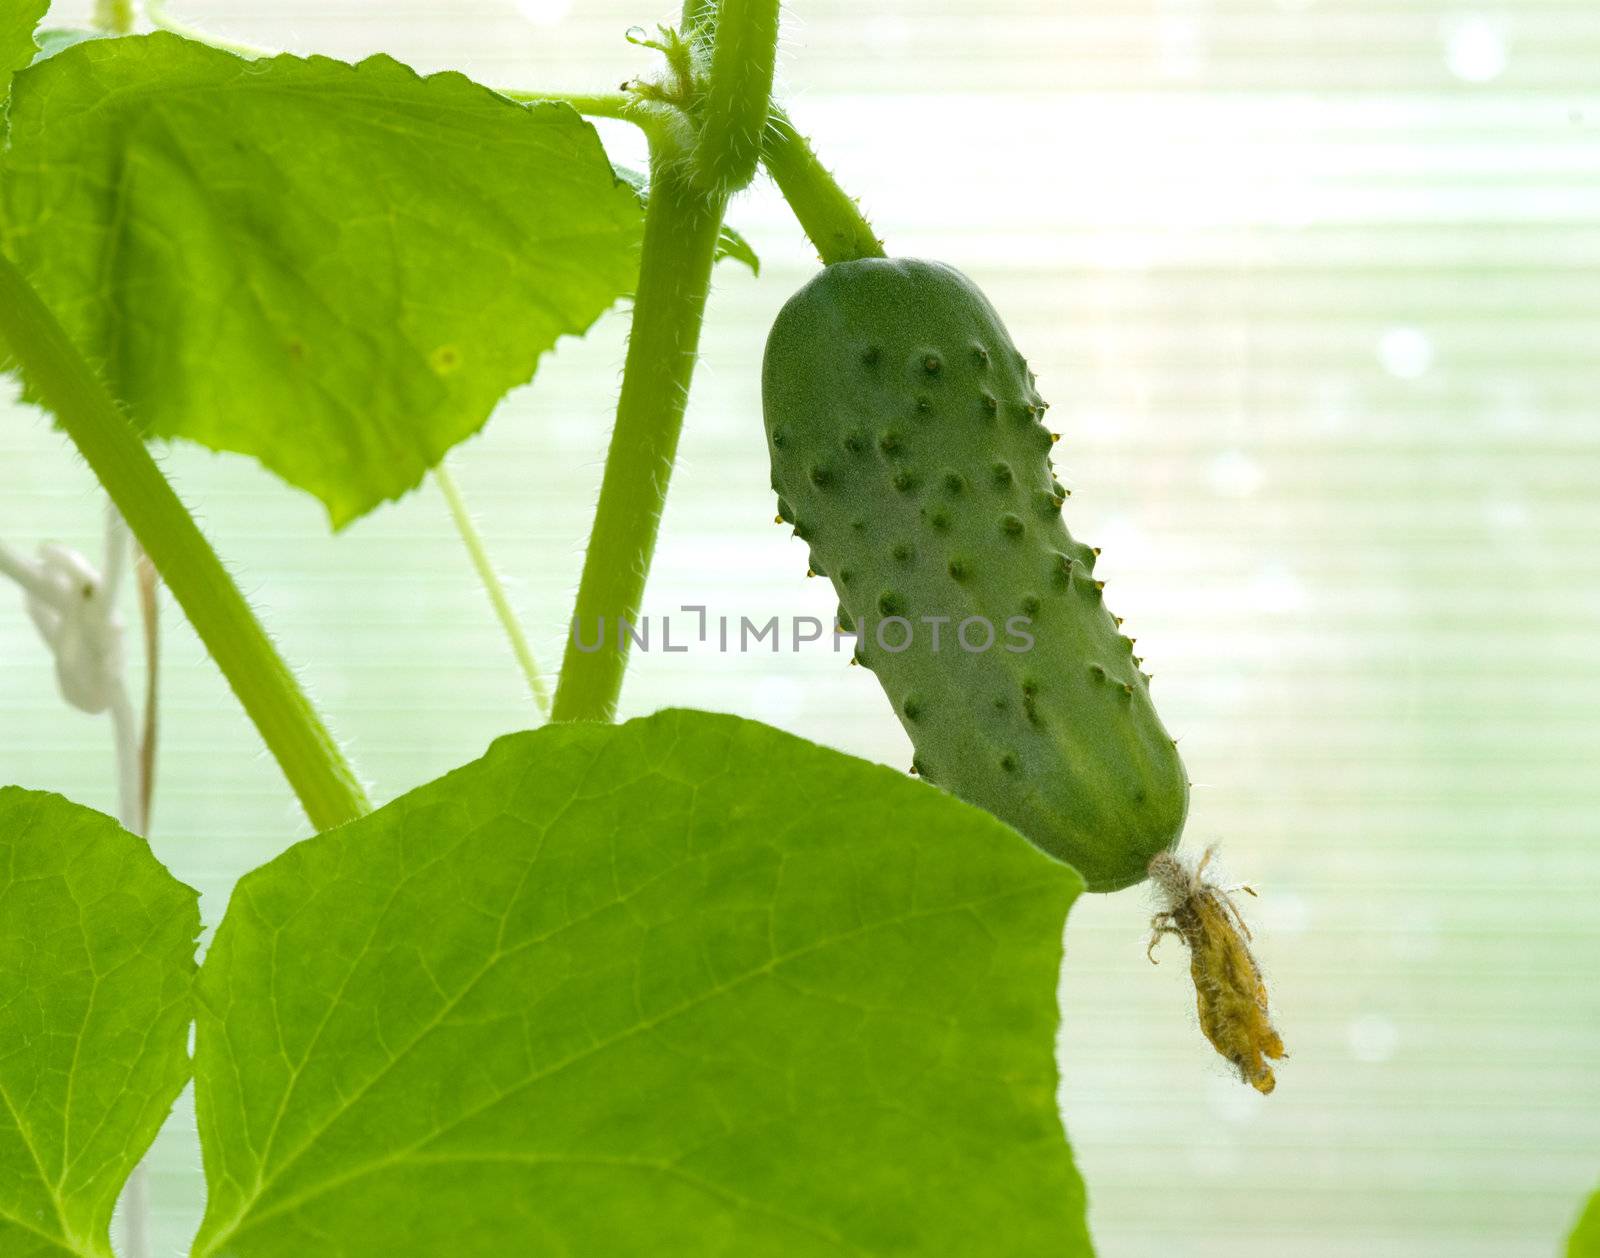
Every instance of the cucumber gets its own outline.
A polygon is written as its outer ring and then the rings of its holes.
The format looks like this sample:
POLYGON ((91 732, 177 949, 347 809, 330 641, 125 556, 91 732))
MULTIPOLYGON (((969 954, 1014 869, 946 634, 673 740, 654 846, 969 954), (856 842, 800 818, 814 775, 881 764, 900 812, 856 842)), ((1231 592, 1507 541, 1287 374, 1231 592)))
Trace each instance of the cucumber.
POLYGON ((1154 710, 1134 646, 1105 605, 1093 550, 1070 537, 1060 517, 1066 492, 1052 474, 1044 401, 995 310, 971 280, 938 261, 872 258, 829 265, 786 303, 769 334, 763 365, 764 416, 779 514, 809 546, 811 571, 829 576, 840 599, 839 626, 857 634, 856 660, 876 675, 915 748, 914 772, 1009 823, 1045 852, 1076 867, 1091 890, 1110 891, 1141 881, 1153 856, 1176 845, 1186 817, 1189 783, 1176 747, 1154 710))

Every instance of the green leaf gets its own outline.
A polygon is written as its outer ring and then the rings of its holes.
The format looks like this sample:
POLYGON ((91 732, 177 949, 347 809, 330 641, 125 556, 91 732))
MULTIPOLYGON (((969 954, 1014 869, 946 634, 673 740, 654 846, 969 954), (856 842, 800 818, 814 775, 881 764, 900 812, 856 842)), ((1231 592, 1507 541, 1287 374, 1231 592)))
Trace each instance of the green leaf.
POLYGON ((3 103, 9 92, 13 74, 30 63, 38 50, 33 33, 49 8, 49 0, 5 0, 4 8, 0 10, 0 103, 3 103))
POLYGON ((727 259, 743 263, 755 277, 760 275, 760 260, 754 249, 740 232, 724 223, 720 231, 716 255, 717 259, 727 259))
MULTIPOLYGON (((746 266, 755 277, 760 275, 760 260, 754 249, 743 235, 724 222, 720 230, 715 255, 716 260, 733 260, 746 266)), ((648 202, 648 178, 643 173, 621 165, 614 165, 616 174, 634 188, 642 207, 648 202)))
POLYGON ((120 1188, 153 1139, 190 1074, 186 1043, 192 1014, 195 939, 200 928, 196 893, 171 877, 141 841, 110 818, 52 794, 0 787, 0 1252, 10 1258, 110 1255, 109 1227, 120 1188))
POLYGON ((300 844, 240 882, 201 972, 195 1086, 210 1198, 195 1253, 243 1258, 392 1255, 953 1255, 1087 1255, 1083 1194, 1055 1107, 1056 980, 1064 915, 1082 881, 986 814, 904 776, 737 718, 671 710, 624 726, 568 723, 498 740, 484 757, 360 820, 300 844))
POLYGON ((1591 1197, 1568 1242, 1567 1258, 1600 1258, 1600 1190, 1591 1197))
POLYGON ((636 195, 615 176, 594 129, 566 104, 518 105, 451 72, 426 78, 382 55, 353 66, 320 57, 249 61, 166 34, 80 43, 18 75, 3 186, 6 246, 147 432, 246 453, 324 501, 336 527, 407 490, 456 443, 480 429, 505 391, 531 378, 538 359, 562 334, 580 334, 635 283, 642 216, 636 195))

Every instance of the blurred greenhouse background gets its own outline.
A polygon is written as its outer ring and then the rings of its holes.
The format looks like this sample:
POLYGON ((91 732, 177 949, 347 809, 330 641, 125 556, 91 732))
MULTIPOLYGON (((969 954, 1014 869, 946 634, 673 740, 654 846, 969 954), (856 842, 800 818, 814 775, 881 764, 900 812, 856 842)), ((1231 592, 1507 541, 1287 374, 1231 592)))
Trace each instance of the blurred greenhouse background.
MULTIPOLYGON (((781 69, 797 116, 896 253, 942 257, 984 284, 1035 365, 1061 431, 1070 528, 1103 551, 1110 604, 1129 621, 1197 784, 1188 841, 1221 843, 1227 866, 1263 893, 1249 906, 1291 1056, 1270 1099, 1232 1080, 1199 1036, 1180 950, 1148 966, 1144 892, 1087 898, 1072 914, 1063 982, 1062 1096, 1103 1258, 1551 1258, 1600 1173, 1600 414, 1600 12, 1587 0, 1460 5, 1439 0, 793 0, 781 69)), ((436 490, 430 486, 331 537, 320 507, 245 460, 178 446, 165 463, 383 801, 536 718, 436 490)), ((647 612, 705 603, 714 615, 830 615, 834 600, 771 516, 757 370, 766 326, 816 261, 778 197, 762 185, 731 212, 766 263, 760 280, 723 263, 647 612)), ((584 342, 567 342, 452 461, 547 666, 557 660, 606 443, 627 321, 614 313, 584 342)), ((180 17, 231 38, 352 58, 377 50, 509 88, 596 90, 650 66, 623 31, 669 14, 622 0, 185 0, 180 17)), ((282 780, 183 620, 168 605, 154 848, 218 920, 234 878, 307 832, 282 780)), ((910 751, 872 680, 820 643, 795 654, 641 656, 624 695, 629 715, 677 702, 735 711, 898 766, 910 751)), ((114 810, 109 731, 63 705, 19 597, 0 590, 0 777, 114 810)), ((66 443, 7 389, 0 410, 0 538, 18 548, 58 539, 99 554, 100 497, 66 443)), ((157 1255, 181 1252, 199 1216, 198 1146, 185 1108, 152 1155, 157 1255)), ((637 136, 607 124, 614 159, 642 165, 637 136)), ((56 6, 57 23, 84 20, 84 1, 56 6)))

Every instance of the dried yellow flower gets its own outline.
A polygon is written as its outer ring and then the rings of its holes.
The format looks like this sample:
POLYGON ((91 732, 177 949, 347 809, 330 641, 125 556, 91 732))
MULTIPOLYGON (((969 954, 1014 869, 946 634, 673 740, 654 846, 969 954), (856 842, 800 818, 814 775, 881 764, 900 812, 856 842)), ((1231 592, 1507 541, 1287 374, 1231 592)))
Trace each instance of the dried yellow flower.
POLYGON ((1246 941, 1252 937, 1230 892, 1241 890, 1254 895, 1250 887, 1225 888, 1207 880, 1204 873, 1216 850, 1211 846, 1193 868, 1173 853, 1160 853, 1149 862, 1149 875, 1169 907, 1153 915, 1148 955, 1155 964, 1154 948, 1166 934, 1178 935, 1188 945, 1201 1029, 1217 1051, 1237 1068, 1242 1079, 1264 1094, 1274 1091, 1275 1077, 1269 1062, 1286 1056, 1280 1036, 1270 1023, 1265 982, 1246 941))

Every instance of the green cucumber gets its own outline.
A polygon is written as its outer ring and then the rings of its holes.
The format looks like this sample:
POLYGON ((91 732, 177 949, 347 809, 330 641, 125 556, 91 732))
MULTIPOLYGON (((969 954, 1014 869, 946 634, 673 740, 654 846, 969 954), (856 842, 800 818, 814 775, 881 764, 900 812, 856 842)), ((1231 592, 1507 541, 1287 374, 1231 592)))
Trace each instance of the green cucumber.
POLYGON ((936 261, 872 258, 829 265, 785 304, 768 336, 763 369, 764 414, 779 514, 809 546, 811 569, 829 576, 840 598, 839 625, 857 634, 856 660, 875 673, 915 747, 915 772, 1004 820, 1049 854, 1076 866, 1092 890, 1109 891, 1143 880, 1151 857, 1176 845, 1186 816, 1189 783, 1175 745, 1157 717, 1132 643, 1105 605, 1093 551, 1070 537, 1060 517, 1066 492, 1053 476, 1049 454, 1053 442, 1032 374, 988 300, 966 276, 936 261))

